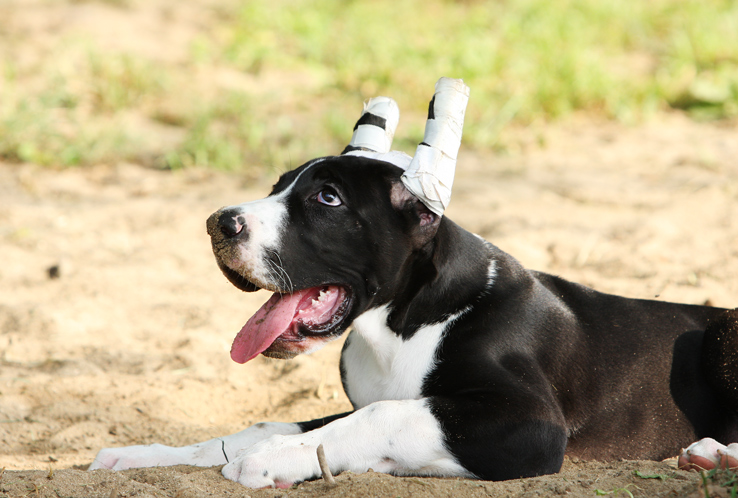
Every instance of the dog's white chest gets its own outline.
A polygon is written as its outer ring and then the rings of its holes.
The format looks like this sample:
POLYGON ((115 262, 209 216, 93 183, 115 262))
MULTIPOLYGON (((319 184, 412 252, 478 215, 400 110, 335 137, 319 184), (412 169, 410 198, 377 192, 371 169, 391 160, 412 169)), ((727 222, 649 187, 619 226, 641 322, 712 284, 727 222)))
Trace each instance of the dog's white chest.
POLYGON ((437 348, 449 323, 458 317, 458 314, 444 322, 422 327, 409 340, 404 340, 387 327, 388 307, 384 306, 367 311, 359 316, 353 323, 353 328, 342 356, 345 388, 356 409, 381 400, 419 399, 425 378, 435 365, 437 348))

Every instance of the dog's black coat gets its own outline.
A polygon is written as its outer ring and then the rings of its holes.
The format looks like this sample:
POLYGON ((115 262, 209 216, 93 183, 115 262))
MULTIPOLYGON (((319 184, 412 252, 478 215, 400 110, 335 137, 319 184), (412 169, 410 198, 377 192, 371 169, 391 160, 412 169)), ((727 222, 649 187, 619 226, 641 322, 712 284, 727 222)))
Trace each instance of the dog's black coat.
MULTIPOLYGON (((437 363, 424 380, 422 390, 442 428, 446 446, 464 467, 480 478, 498 480, 558 472, 565 454, 588 459, 664 459, 697 439, 710 436, 724 443, 738 440, 738 324, 738 312, 709 307, 633 299, 604 294, 557 277, 523 268, 514 258, 443 217, 435 217, 400 186, 401 168, 368 158, 342 156, 307 165, 283 175, 272 191, 273 196, 292 187, 287 203, 290 223, 282 242, 280 261, 296 288, 338 283, 350 289, 351 309, 337 335, 364 311, 391 302, 388 324, 393 332, 407 340, 422 326, 440 322, 466 309, 447 331, 437 351, 437 363), (315 202, 316 194, 330 187, 344 202, 333 208, 315 202), (495 271, 490 285, 489 267, 493 260, 495 271)), ((346 414, 300 424, 303 430, 311 430, 346 414)), ((235 285, 253 291, 253 286, 226 272, 235 285)), ((341 363, 343 373, 351 366, 341 363)), ((351 400, 351 387, 344 385, 351 400)))

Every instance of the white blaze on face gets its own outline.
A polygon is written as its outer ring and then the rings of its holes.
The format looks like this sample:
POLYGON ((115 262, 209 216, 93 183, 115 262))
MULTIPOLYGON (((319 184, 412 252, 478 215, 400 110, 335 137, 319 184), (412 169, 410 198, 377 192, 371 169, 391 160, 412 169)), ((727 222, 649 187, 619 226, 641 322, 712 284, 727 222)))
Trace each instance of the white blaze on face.
POLYGON ((227 258, 222 261, 229 268, 243 275, 248 275, 249 279, 263 287, 269 288, 273 285, 263 285, 264 284, 273 284, 273 275, 274 271, 265 261, 270 251, 278 252, 281 244, 281 236, 283 232, 287 215, 287 209, 283 197, 268 197, 268 198, 235 206, 239 210, 233 214, 244 219, 245 230, 248 230, 248 240, 237 245, 227 258))
POLYGON ((279 260, 278 255, 281 249, 282 237, 287 228, 288 221, 287 200, 302 174, 323 159, 317 159, 304 169, 287 188, 275 195, 262 199, 245 203, 227 208, 233 211, 233 217, 238 216, 244 218, 244 229, 248 231, 248 239, 244 242, 238 243, 222 261, 227 267, 247 277, 251 281, 263 288, 274 291, 279 290, 284 291, 288 290, 288 277, 283 270, 274 264, 270 264, 270 255, 274 255, 279 260))

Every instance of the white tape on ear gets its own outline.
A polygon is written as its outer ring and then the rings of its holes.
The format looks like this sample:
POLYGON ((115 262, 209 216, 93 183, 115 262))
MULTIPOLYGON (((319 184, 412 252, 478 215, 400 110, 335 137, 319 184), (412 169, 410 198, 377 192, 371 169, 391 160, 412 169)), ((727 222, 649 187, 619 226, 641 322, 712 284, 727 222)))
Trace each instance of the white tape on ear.
POLYGON ((393 137, 399 121, 399 108, 393 99, 386 97, 375 97, 366 102, 361 116, 354 128, 354 132, 350 143, 342 153, 343 154, 356 150, 362 150, 383 153, 389 152, 392 144, 393 137))
POLYGON ((423 141, 417 148, 416 153, 402 178, 404 185, 432 211, 440 216, 442 216, 450 201, 457 157, 461 142, 464 117, 470 90, 460 79, 442 78, 436 83, 436 91, 429 107, 429 114, 423 141))

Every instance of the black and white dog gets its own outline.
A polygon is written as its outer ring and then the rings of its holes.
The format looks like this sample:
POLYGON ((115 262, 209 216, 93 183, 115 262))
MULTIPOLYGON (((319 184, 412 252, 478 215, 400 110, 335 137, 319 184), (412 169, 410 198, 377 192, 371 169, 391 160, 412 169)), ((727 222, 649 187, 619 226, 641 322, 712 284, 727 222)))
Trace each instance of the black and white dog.
POLYGON ((245 362, 259 354, 280 359, 314 351, 352 327, 343 349, 340 366, 345 391, 356 410, 303 423, 261 423, 229 436, 181 448, 154 445, 101 450, 91 468, 124 468, 184 464, 207 466, 225 464, 224 448, 231 457, 222 474, 249 487, 286 486, 321 475, 315 449, 322 443, 332 472, 373 470, 398 475, 456 476, 500 480, 558 472, 565 454, 586 459, 665 459, 697 439, 680 458, 681 467, 738 466, 738 310, 630 299, 601 293, 551 275, 525 269, 513 257, 429 209, 401 182, 405 164, 394 155, 357 151, 345 155, 315 159, 282 176, 265 199, 221 209, 206 222, 218 264, 228 279, 242 291, 269 290, 275 293, 238 333, 231 352, 234 361, 245 362))

